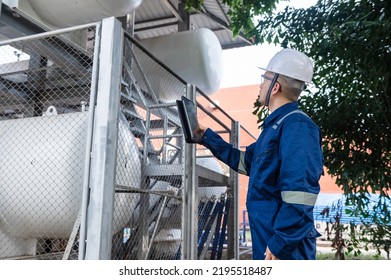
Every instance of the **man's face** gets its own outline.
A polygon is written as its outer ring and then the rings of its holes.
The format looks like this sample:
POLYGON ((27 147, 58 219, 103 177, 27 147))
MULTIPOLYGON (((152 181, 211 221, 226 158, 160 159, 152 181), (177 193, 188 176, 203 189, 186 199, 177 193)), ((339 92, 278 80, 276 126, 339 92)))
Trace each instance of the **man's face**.
POLYGON ((261 82, 259 87, 259 91, 258 102, 259 102, 263 105, 265 105, 266 97, 268 90, 271 84, 271 82, 273 78, 273 74, 270 72, 266 72, 262 75, 261 76, 261 82))

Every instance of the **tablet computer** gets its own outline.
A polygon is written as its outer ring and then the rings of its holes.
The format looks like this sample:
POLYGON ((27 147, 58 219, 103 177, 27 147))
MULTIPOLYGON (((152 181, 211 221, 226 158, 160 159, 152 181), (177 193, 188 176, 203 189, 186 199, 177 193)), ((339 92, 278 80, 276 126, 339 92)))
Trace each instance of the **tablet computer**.
POLYGON ((199 136, 194 133, 198 126, 197 111, 197 107, 195 103, 189 99, 183 96, 182 95, 181 100, 176 100, 179 115, 182 126, 183 133, 185 137, 185 141, 188 143, 197 143, 198 141, 198 137, 199 136))

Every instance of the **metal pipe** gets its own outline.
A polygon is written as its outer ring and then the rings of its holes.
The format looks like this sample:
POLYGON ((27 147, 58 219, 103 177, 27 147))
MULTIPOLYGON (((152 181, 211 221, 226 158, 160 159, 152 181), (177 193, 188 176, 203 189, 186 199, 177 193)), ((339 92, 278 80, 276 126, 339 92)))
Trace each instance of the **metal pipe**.
MULTIPOLYGON (((231 198, 228 196, 226 200, 224 211, 224 215, 222 227, 221 232, 219 239, 218 246, 217 255, 217 259, 221 259, 222 257, 222 253, 223 247, 225 240, 225 234, 227 226, 229 213, 231 201, 231 198)), ((228 258, 229 260, 229 257, 228 258)))
POLYGON ((151 237, 147 251, 145 256, 145 260, 147 260, 149 256, 150 252, 152 248, 152 245, 156 236, 157 230, 163 213, 167 202, 167 197, 164 197, 164 198, 161 209, 160 209, 155 225, 154 230, 151 237))
POLYGON ((224 206, 225 199, 221 198, 217 205, 218 209, 217 214, 217 222, 214 233, 214 237, 212 246, 211 259, 211 260, 215 260, 216 259, 216 255, 218 244, 219 237, 221 232, 220 233, 222 218, 223 214, 224 206))
POLYGON ((150 139, 163 139, 170 138, 179 137, 183 137, 183 135, 181 134, 173 134, 169 135, 152 135, 147 137, 150 139))
POLYGON ((211 214, 209 215, 208 216, 207 222, 206 222, 204 230, 202 230, 201 235, 199 238, 198 245, 198 257, 199 259, 205 246, 209 247, 208 246, 210 245, 206 242, 208 239, 208 235, 209 237, 212 232, 211 231, 212 226, 214 223, 217 217, 217 212, 218 210, 217 203, 214 203, 213 206, 213 210, 211 214))
MULTIPOLYGON (((214 120, 220 125, 226 129, 228 131, 230 131, 229 127, 227 126, 216 117, 212 114, 204 107, 200 104, 196 105, 200 108, 214 120)), ((223 114, 225 113, 222 110, 223 114)))
POLYGON ((41 39, 42 37, 60 35, 64 33, 69 32, 75 31, 88 28, 95 26, 97 27, 101 24, 98 22, 93 22, 95 23, 91 23, 62 29, 49 31, 47 32, 32 35, 26 36, 20 38, 16 38, 2 41, 0 42, 0 46, 14 44, 12 43, 17 43, 30 40, 41 39))
POLYGON ((142 189, 131 187, 127 187, 119 185, 116 185, 117 188, 121 188, 122 189, 118 189, 114 192, 119 193, 142 193, 158 195, 174 198, 179 199, 177 200, 182 200, 182 197, 177 195, 176 196, 176 192, 167 190, 168 191, 156 191, 149 189, 142 189))

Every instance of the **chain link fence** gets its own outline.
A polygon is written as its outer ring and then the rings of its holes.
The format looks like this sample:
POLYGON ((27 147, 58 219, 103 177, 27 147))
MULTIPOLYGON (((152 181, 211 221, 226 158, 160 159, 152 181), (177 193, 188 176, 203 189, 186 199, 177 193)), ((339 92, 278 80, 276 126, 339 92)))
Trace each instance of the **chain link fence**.
MULTIPOLYGON (((89 197, 82 190, 91 175, 88 169, 89 159, 94 156, 89 145, 94 133, 92 127, 97 89, 96 75, 99 44, 100 25, 93 24, 76 28, 36 35, 0 43, 0 259, 75 259, 80 258, 79 251, 82 200, 89 197)), ((225 259, 224 250, 231 246, 227 241, 236 224, 232 219, 238 199, 229 169, 210 155, 201 145, 185 145, 175 101, 188 93, 189 87, 183 80, 151 55, 128 34, 124 32, 123 51, 121 60, 122 74, 118 92, 119 108, 117 119, 117 146, 114 173, 114 199, 112 216, 111 259, 183 259, 185 246, 184 233, 190 228, 195 238, 188 246, 194 247, 196 259, 225 259), (184 181, 187 172, 186 167, 192 159, 186 157, 185 150, 191 146, 195 151, 196 194, 192 197, 196 214, 195 220, 189 220, 183 203, 189 204, 189 198, 184 181)), ((228 141, 232 141, 233 120, 203 93, 199 91, 195 95, 197 99, 199 121, 205 126, 211 127, 228 141)))
POLYGON ((21 258, 33 255, 39 258, 49 259, 62 257, 80 210, 83 175, 86 147, 86 134, 91 86, 91 76, 93 64, 95 25, 67 32, 24 38, 0 45, 0 200, 0 258, 21 258))

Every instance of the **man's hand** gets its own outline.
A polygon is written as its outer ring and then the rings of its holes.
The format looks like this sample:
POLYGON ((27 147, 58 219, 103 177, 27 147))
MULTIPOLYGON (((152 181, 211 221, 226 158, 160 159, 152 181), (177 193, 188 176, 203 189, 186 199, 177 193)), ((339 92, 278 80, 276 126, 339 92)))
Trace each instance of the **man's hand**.
POLYGON ((198 143, 200 143, 202 139, 204 133, 206 129, 206 128, 201 125, 197 125, 199 126, 193 131, 193 133, 196 137, 197 144, 198 143))
POLYGON ((269 249, 267 246, 266 251, 264 255, 265 255, 265 260, 280 260, 276 257, 275 257, 269 249))

